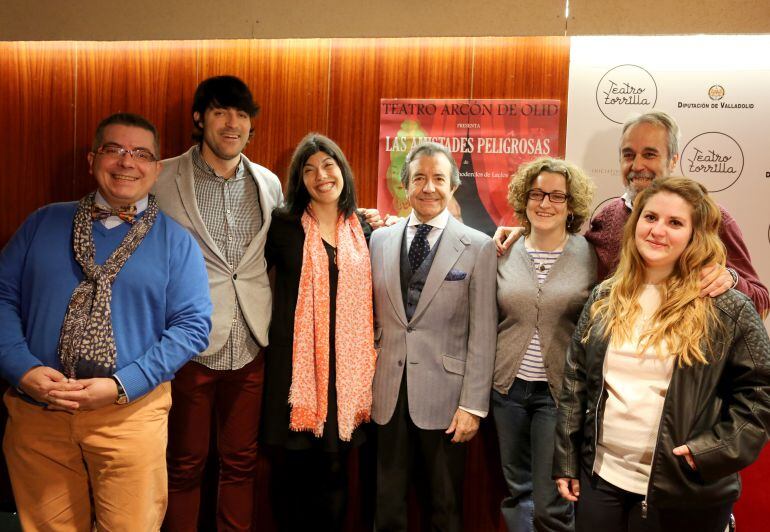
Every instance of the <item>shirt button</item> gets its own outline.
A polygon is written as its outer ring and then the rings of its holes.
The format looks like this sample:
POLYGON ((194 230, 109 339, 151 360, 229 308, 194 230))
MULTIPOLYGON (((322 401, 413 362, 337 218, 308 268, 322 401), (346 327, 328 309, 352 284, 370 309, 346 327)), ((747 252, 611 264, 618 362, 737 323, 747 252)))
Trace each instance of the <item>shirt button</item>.
POLYGON ((237 273, 234 273, 232 276, 233 281, 234 280, 237 280, 237 273))

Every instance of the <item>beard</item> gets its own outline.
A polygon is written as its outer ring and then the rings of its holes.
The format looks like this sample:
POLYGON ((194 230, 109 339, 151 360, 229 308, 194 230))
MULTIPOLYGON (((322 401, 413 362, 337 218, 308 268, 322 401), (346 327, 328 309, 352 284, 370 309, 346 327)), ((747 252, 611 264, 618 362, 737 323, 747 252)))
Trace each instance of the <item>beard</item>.
POLYGON ((656 177, 654 174, 647 172, 629 172, 626 182, 625 193, 631 203, 633 202, 638 193, 647 188, 656 177))

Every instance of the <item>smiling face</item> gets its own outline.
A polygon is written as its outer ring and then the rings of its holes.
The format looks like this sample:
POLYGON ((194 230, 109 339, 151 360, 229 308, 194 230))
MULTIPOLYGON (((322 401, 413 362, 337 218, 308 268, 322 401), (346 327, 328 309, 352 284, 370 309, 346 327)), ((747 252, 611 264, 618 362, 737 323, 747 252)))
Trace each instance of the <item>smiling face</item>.
POLYGON ((307 159, 302 170, 303 182, 311 198, 311 203, 322 204, 328 204, 332 203, 337 204, 344 187, 344 183, 341 169, 335 160, 332 156, 322 151, 318 151, 307 159))
MULTIPOLYGON (((148 195, 158 176, 162 165, 159 161, 153 162, 142 162, 127 153, 121 156, 90 152, 88 155, 89 171, 96 179, 99 191, 108 203, 115 208, 133 204, 148 195)), ((146 150, 156 156, 153 133, 140 127, 113 124, 106 127, 103 132, 101 148, 109 146, 120 147, 129 150, 146 150)))
POLYGON ((628 128, 622 137, 620 151, 621 173, 625 184, 636 194, 649 186, 653 179, 669 176, 674 169, 678 158, 678 154, 670 155, 668 151, 668 137, 665 127, 652 123, 640 122, 628 128))
POLYGON ((251 119, 246 111, 241 110, 231 107, 225 108, 209 107, 202 118, 198 112, 194 113, 194 119, 203 131, 202 155, 208 162, 214 157, 223 161, 229 161, 239 157, 248 142, 251 128, 251 119))
POLYGON ((673 270, 674 266, 690 241, 692 234, 692 207, 679 195, 664 190, 651 196, 643 207, 635 228, 635 245, 646 267, 648 282, 659 282, 665 279, 673 270))
MULTIPOLYGON (((568 202, 560 203, 552 202, 550 196, 544 196, 541 200, 527 199, 526 212, 527 218, 530 223, 532 234, 552 234, 556 232, 561 233, 566 230, 566 222, 568 214, 568 202)), ((565 176, 559 173, 542 171, 533 181, 530 187, 530 191, 540 191, 548 193, 556 193, 569 194, 567 183, 565 176)))
POLYGON ((434 155, 420 155, 409 164, 409 180, 407 192, 410 204, 419 221, 426 222, 440 214, 446 207, 456 188, 451 186, 451 164, 443 153, 438 153, 434 155))

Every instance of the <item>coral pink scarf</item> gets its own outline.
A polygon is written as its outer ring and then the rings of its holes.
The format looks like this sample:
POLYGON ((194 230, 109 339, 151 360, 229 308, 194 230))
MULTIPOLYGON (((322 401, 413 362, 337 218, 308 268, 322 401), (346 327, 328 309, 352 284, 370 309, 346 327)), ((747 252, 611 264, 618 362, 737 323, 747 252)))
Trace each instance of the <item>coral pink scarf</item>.
MULTIPOLYGON (((369 253, 361 225, 355 213, 346 219, 340 216, 336 225, 338 280, 335 338, 336 382, 337 398, 339 438, 348 442, 356 426, 370 419, 372 399, 372 386, 376 357, 373 338, 372 285, 369 253)), ((321 238, 318 222, 306 210, 301 220, 305 233, 302 268, 295 314, 292 381, 289 398, 291 406, 290 428, 297 431, 312 430, 317 437, 322 436, 328 408, 329 362, 329 323, 330 315, 328 257, 321 238)))

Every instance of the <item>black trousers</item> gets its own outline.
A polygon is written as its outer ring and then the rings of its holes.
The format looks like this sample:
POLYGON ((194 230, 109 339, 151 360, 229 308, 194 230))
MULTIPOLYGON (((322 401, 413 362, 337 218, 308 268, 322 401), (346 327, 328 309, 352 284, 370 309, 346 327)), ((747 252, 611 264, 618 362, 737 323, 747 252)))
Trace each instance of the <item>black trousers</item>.
MULTIPOLYGON (((275 450, 272 460, 271 499, 273 510, 279 529, 283 532, 294 532, 307 530, 342 531, 346 515, 348 495, 347 485, 349 449, 338 452, 326 452, 319 449, 295 450, 275 450)), ((258 523, 256 529, 261 529, 258 523)))
POLYGON ((607 482, 596 474, 589 474, 586 470, 581 471, 579 500, 576 505, 576 532, 672 532, 687 531, 710 532, 725 532, 732 511, 733 503, 727 503, 719 505, 695 508, 656 508, 649 505, 646 516, 642 517, 642 504, 644 496, 626 491, 607 482))
POLYGON ((378 426, 377 483, 377 495, 375 515, 375 529, 379 532, 405 532, 407 528, 407 497, 411 481, 417 481, 417 492, 424 521, 430 522, 426 530, 450 532, 460 532, 462 528, 462 489, 466 447, 464 443, 451 443, 451 435, 445 434, 443 430, 424 430, 417 427, 410 418, 406 390, 406 376, 404 376, 393 416, 386 425, 378 426))

